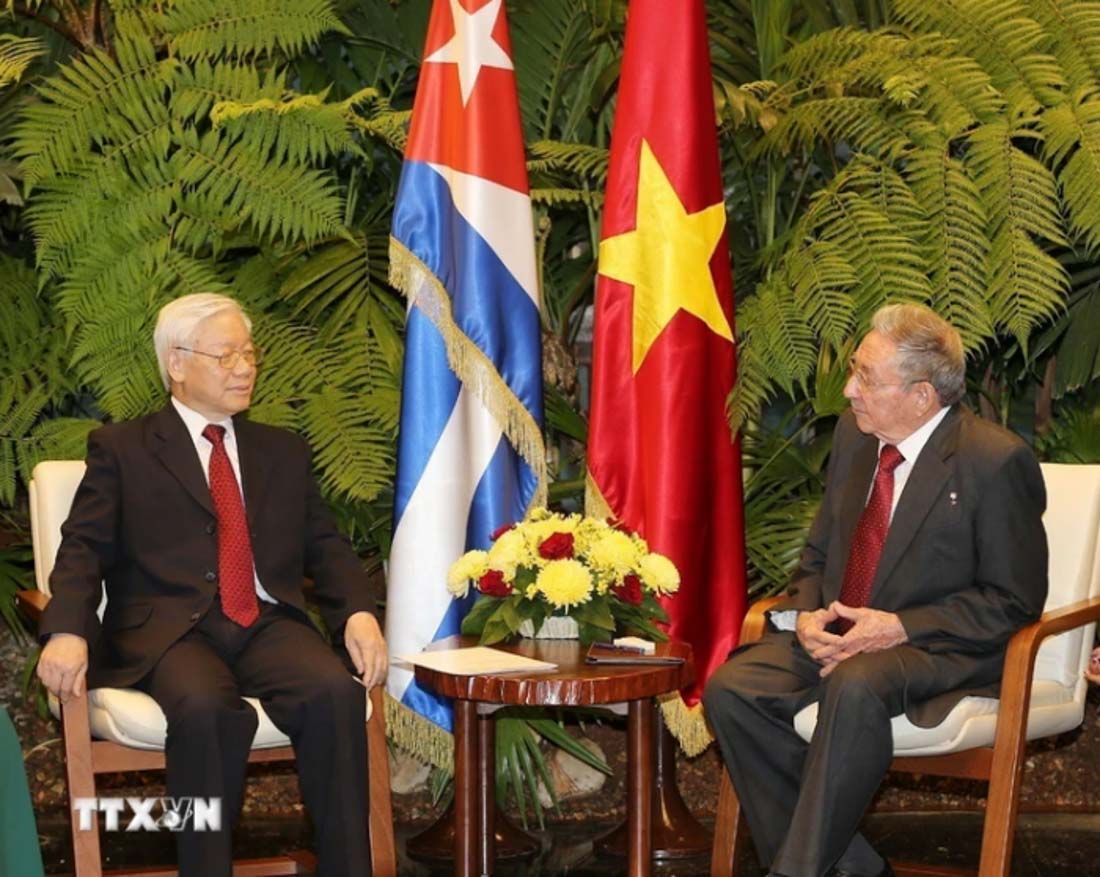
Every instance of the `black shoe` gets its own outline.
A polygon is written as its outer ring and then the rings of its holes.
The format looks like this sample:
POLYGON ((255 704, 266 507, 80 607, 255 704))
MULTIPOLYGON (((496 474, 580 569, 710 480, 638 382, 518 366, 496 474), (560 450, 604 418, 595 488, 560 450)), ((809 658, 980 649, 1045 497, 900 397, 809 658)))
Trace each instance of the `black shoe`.
MULTIPOLYGON (((872 877, 871 875, 860 875, 850 871, 840 868, 835 868, 829 872, 829 877, 872 877)), ((883 867, 873 877, 895 877, 895 873, 888 861, 884 860, 883 867)))

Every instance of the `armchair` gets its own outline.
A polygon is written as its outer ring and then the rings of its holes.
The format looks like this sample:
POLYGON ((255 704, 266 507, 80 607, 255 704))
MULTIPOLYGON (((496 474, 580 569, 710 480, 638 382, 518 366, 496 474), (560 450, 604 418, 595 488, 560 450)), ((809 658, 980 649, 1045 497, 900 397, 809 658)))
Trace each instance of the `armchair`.
MULTIPOLYGON (((1041 464, 1049 502, 1044 519, 1050 550, 1048 598, 1041 619, 1017 632, 1008 645, 999 698, 964 697, 940 725, 933 728, 916 727, 902 715, 892 719, 894 753, 891 770, 985 780, 989 785, 978 877, 1005 877, 1009 874, 1026 741, 1067 732, 1082 725, 1087 684, 1082 675, 1091 653, 1095 624, 1100 615, 1100 465, 1041 464)), ((721 877, 734 874, 743 832, 739 802, 727 772, 722 773, 710 874, 721 877)), ((778 601, 774 599, 756 602, 744 620, 741 642, 758 640, 765 630, 766 611, 778 601)), ((812 738, 818 712, 814 703, 795 715, 794 726, 805 741, 812 738)))
MULTIPOLYGON (((96 796, 96 774, 126 771, 163 770, 166 719, 154 699, 137 690, 101 688, 90 691, 62 706, 51 694, 49 707, 62 724, 69 801, 96 796)), ((61 540, 61 529, 84 471, 83 461, 48 461, 36 465, 30 485, 30 507, 37 591, 23 591, 17 596, 22 610, 36 621, 49 601, 49 578, 61 540)), ((369 755, 370 844, 374 875, 390 877, 396 873, 396 863, 382 692, 378 686, 368 693, 366 730, 369 755)), ((256 699, 246 698, 258 713, 259 723, 249 759, 249 763, 295 760, 289 739, 275 727, 256 699)), ((80 830, 75 814, 71 814, 75 877, 98 877, 102 872, 99 836, 95 820, 92 830, 80 830)), ((266 875, 311 873, 313 858, 305 853, 292 853, 283 858, 235 862, 235 875, 266 875)), ((99 610, 101 615, 107 599, 105 595, 99 610)), ((148 873, 175 873, 171 869, 148 873)))

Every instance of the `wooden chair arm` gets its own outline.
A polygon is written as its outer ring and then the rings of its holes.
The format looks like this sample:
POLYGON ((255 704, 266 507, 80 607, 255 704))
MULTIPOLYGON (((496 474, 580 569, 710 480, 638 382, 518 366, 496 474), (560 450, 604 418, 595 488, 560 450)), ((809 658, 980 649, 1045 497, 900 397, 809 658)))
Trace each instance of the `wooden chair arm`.
POLYGON ((767 622, 767 612, 783 601, 783 596, 772 596, 755 601, 749 608, 744 618, 739 642, 743 644, 759 640, 765 631, 767 622))
POLYGON ((1084 600, 1044 613, 1039 620, 1017 631, 1010 640, 1006 653, 1000 696, 1002 710, 1017 696, 1026 682, 1028 690, 1026 697, 1030 698, 1030 682, 1034 669, 1034 663, 1039 649, 1045 639, 1100 619, 1100 596, 1084 600))
POLYGON ((50 599, 49 596, 37 590, 23 590, 16 592, 16 604, 21 613, 37 626, 50 599))

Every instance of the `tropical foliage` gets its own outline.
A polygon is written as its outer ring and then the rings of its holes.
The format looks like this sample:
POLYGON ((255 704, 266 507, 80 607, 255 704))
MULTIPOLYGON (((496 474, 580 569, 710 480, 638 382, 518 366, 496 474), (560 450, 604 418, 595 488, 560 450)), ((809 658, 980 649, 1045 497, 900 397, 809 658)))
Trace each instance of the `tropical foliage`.
MULTIPOLYGON (((188 290, 226 290, 246 302, 268 355, 252 416, 305 433, 325 489, 363 553, 378 558, 386 552, 404 308, 386 281, 388 227, 430 1, 426 0, 242 0, 238 2, 121 0, 0 1, 0 417, 0 502, 17 532, 25 519, 22 489, 36 459, 79 455, 86 432, 102 420, 132 417, 158 406, 162 397, 148 343, 152 317, 163 302, 188 290)), ((1035 438, 1042 452, 1063 459, 1095 459, 1100 361, 1100 205, 1100 3, 1079 0, 707 0, 737 300, 740 377, 729 414, 744 443, 750 583, 755 591, 783 583, 819 498, 832 418, 842 409, 845 362, 870 313, 887 299, 925 300, 963 329, 971 358, 972 403, 1035 438)), ((626 8, 626 0, 508 0, 527 143, 542 297, 553 498, 568 503, 580 490, 585 436, 584 311, 591 301, 602 194, 626 8)), ((24 547, 0 555, 0 591, 25 570, 24 547)), ((517 733, 503 758, 527 759, 528 738, 517 733)))

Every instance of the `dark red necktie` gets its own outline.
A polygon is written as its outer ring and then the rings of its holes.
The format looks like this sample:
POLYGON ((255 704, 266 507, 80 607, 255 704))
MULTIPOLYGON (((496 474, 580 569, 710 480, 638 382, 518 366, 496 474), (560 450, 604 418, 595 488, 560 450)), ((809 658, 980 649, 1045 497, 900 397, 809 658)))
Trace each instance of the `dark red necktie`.
POLYGON ((209 424, 204 429, 202 435, 213 445, 209 466, 209 485, 217 519, 219 593, 224 615, 243 627, 248 627, 257 620, 259 614, 254 575, 253 555, 241 491, 224 445, 225 427, 209 424))
MULTIPOLYGON (((905 459, 894 445, 884 445, 880 452, 878 467, 869 499, 859 519, 853 537, 840 596, 840 602, 850 607, 863 607, 867 605, 881 554, 889 528, 894 489, 894 471, 905 459)), ((842 618, 837 624, 840 634, 846 633, 852 626, 850 622, 842 618)))

